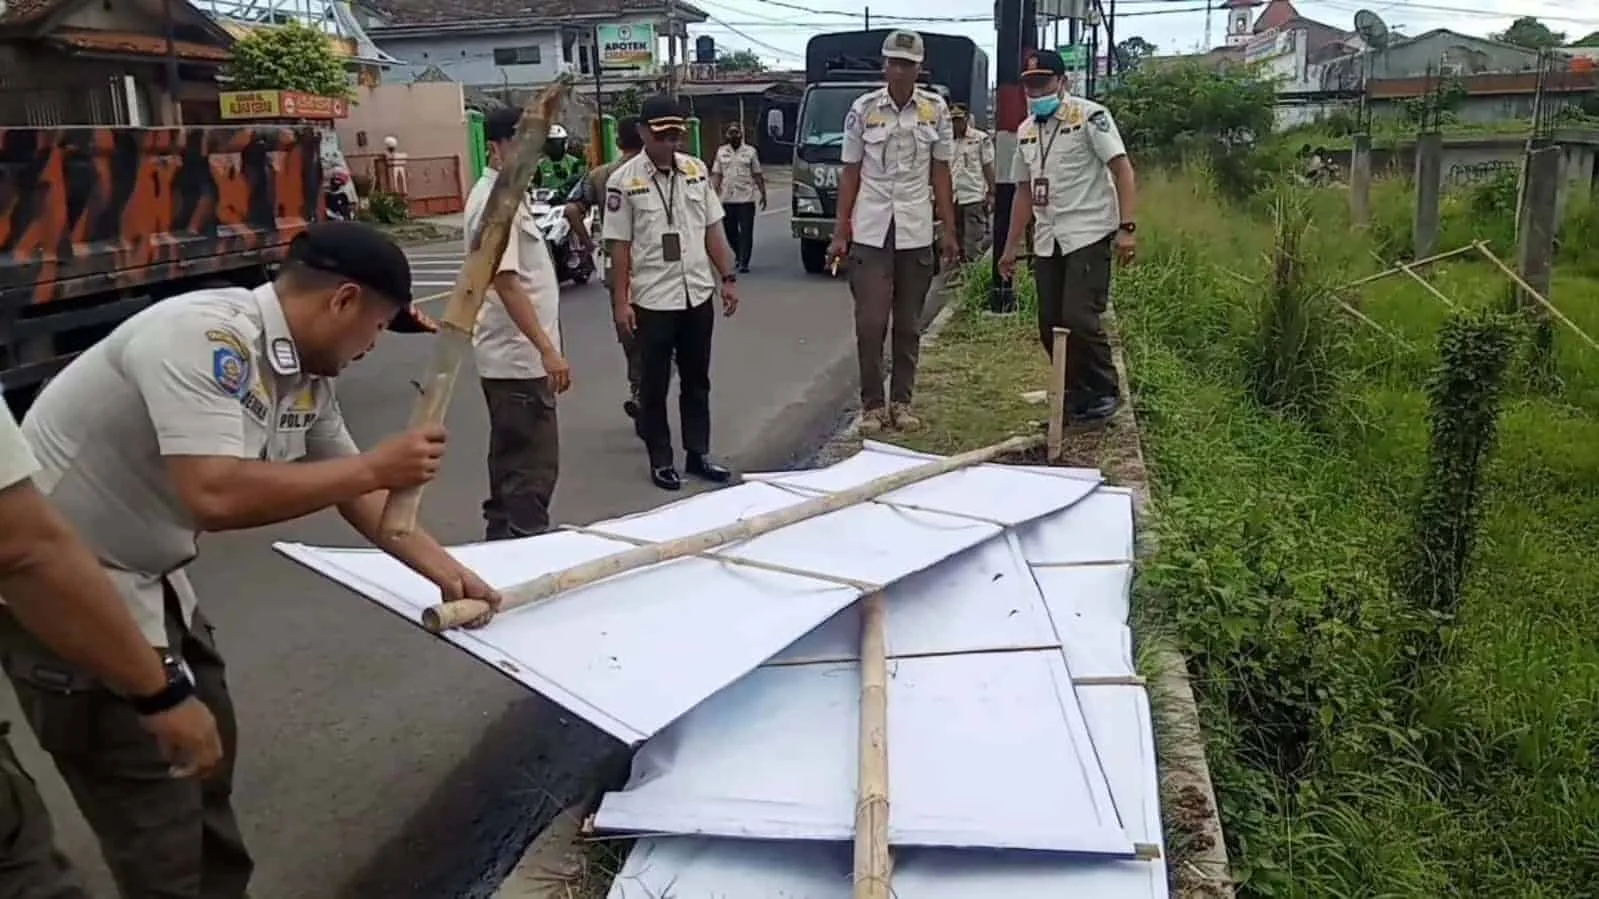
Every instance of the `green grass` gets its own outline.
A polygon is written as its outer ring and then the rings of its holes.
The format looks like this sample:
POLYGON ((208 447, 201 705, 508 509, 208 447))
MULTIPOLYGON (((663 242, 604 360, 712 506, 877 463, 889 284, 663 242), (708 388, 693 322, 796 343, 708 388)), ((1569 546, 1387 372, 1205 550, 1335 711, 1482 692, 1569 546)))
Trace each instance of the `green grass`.
MULTIPOLYGON (((1274 223, 1266 197, 1240 210, 1186 176, 1143 175, 1140 263, 1118 275, 1115 297, 1152 483, 1158 550, 1142 565, 1135 612, 1141 630, 1174 634, 1190 659, 1225 831, 1243 896, 1301 899, 1451 897, 1599 897, 1599 353, 1557 327, 1552 382, 1522 360, 1512 366, 1484 488, 1482 529, 1459 618, 1446 630, 1395 587, 1426 472, 1429 430, 1426 384, 1438 360, 1436 337, 1451 311, 1404 275, 1338 294, 1381 326, 1383 334, 1338 310, 1307 364, 1323 366, 1315 415, 1263 410, 1250 390, 1270 316, 1274 223), (1443 658, 1409 678, 1407 647, 1442 634, 1443 658)), ((1022 317, 998 320, 979 313, 988 280, 980 270, 970 278, 963 306, 924 358, 919 402, 930 427, 910 443, 941 452, 970 448, 1034 426, 1047 413, 1018 395, 1044 387, 1049 373, 1032 328, 1030 294, 1022 317)), ((1314 285, 1341 285, 1382 267, 1372 256, 1403 256, 1381 222, 1401 213, 1401 185, 1382 184, 1377 223, 1368 234, 1350 232, 1343 193, 1331 189, 1298 196, 1309 222, 1299 257, 1303 275, 1314 285)), ((1583 328, 1599 336, 1599 220, 1588 202, 1572 203, 1551 299, 1583 328)), ((1501 306, 1506 296, 1505 278, 1484 262, 1457 260, 1428 269, 1428 280, 1463 309, 1501 306)), ((1467 195, 1446 207, 1445 249, 1478 238, 1505 241, 1504 221, 1467 195)))
MULTIPOLYGON (((1147 182, 1144 262, 1121 280, 1117 297, 1154 483, 1160 551, 1144 568, 1139 599, 1177 630, 1194 668, 1224 822, 1246 897, 1416 896, 1573 897, 1599 893, 1599 545, 1599 355, 1563 331, 1556 335, 1558 385, 1551 392, 1514 373, 1497 446, 1490 461, 1483 532, 1458 626, 1446 632, 1447 657, 1410 686, 1400 676, 1407 637, 1437 627, 1392 588, 1390 576, 1411 524, 1428 445, 1424 380, 1437 358, 1431 341, 1449 311, 1422 288, 1403 278, 1377 283, 1355 299, 1394 339, 1346 319, 1347 338, 1326 366, 1339 383, 1333 412, 1311 426, 1263 411, 1246 397, 1246 364, 1272 226, 1222 206, 1191 182, 1154 177, 1147 182)), ((1324 207, 1313 265, 1344 283, 1375 268, 1366 241, 1348 233, 1335 199, 1324 207)), ((1429 276, 1458 305, 1478 307, 1502 301, 1503 279, 1481 263, 1456 263, 1429 276)), ((1584 329, 1599 333, 1599 282, 1563 274, 1552 297, 1584 329)))

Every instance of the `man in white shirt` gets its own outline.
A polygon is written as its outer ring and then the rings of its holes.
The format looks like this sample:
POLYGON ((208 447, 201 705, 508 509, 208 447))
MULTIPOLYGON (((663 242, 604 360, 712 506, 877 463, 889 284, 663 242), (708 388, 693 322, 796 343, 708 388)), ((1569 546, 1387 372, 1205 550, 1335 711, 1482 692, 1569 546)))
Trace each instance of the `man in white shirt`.
POLYGON ((644 151, 615 169, 607 184, 603 234, 614 262, 612 285, 613 312, 618 329, 634 335, 641 352, 641 395, 637 431, 647 448, 652 482, 663 490, 681 490, 665 405, 674 357, 678 371, 680 412, 686 473, 718 484, 730 480, 731 471, 710 459, 710 367, 716 296, 720 293, 724 317, 733 315, 738 306, 733 256, 720 225, 724 214, 703 162, 676 151, 686 125, 686 110, 669 95, 657 95, 641 104, 640 127, 645 139, 644 151))
POLYGON ((995 179, 993 141, 987 133, 971 125, 965 104, 953 104, 950 110, 955 146, 955 155, 951 167, 956 209, 956 231, 964 260, 976 260, 987 248, 990 229, 988 215, 992 207, 995 179))
MULTIPOLYGON (((570 368, 560 349, 558 277, 543 238, 527 207, 524 191, 519 191, 519 203, 507 245, 472 334, 475 357, 490 420, 488 464, 489 498, 482 504, 488 541, 540 534, 550 528, 550 507, 559 474, 559 434, 556 396, 571 386, 570 368)), ((520 109, 497 109, 484 119, 491 160, 467 198, 464 215, 467 250, 480 226, 499 169, 510 161, 520 109)))
POLYGON ((736 122, 726 128, 724 144, 718 148, 712 167, 712 183, 724 209, 723 225, 740 273, 749 273, 752 253, 757 200, 762 211, 767 207, 766 184, 756 150, 744 142, 742 127, 736 122))
POLYGON ((1112 115, 1100 104, 1065 93, 1065 63, 1057 52, 1042 50, 1028 54, 1022 76, 1031 114, 1018 129, 1014 176, 1018 186, 1005 247, 998 266, 1002 277, 1011 277, 1028 224, 1032 222, 1040 340, 1052 356, 1054 328, 1069 328, 1066 397, 1071 417, 1087 421, 1109 420, 1119 406, 1119 384, 1110 345, 1100 319, 1108 308, 1113 253, 1123 265, 1133 262, 1136 252, 1136 179, 1112 115))
MULTIPOLYGON (((924 40, 915 32, 897 29, 887 36, 882 49, 886 87, 867 92, 852 105, 846 117, 841 156, 844 166, 838 198, 838 224, 828 254, 836 260, 847 252, 850 288, 854 299, 862 410, 860 430, 869 436, 889 427, 915 431, 921 424, 910 408, 919 354, 922 310, 934 275, 934 209, 946 225, 955 221, 950 165, 955 152, 948 106, 939 94, 916 87, 925 51, 924 40), (892 341, 889 395, 884 395, 883 349, 886 336, 892 341)), ((943 255, 952 262, 960 255, 952 226, 942 230, 943 255)))

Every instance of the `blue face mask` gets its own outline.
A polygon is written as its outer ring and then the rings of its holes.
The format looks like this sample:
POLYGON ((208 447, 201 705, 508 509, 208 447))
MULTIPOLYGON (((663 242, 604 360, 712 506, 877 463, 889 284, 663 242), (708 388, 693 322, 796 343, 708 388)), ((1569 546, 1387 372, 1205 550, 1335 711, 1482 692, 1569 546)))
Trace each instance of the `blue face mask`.
POLYGON ((1061 105, 1062 99, 1057 93, 1045 96, 1029 98, 1029 105, 1031 113, 1040 120, 1045 119, 1055 114, 1061 105))

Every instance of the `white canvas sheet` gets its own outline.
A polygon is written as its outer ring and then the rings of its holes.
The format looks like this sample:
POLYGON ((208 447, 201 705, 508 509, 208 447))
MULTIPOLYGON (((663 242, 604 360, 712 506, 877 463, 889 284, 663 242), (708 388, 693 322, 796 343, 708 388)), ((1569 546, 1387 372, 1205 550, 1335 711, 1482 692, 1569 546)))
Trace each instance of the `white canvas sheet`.
MULTIPOLYGON (((450 632, 444 638, 629 744, 647 739, 715 692, 784 649, 857 599, 859 590, 830 581, 701 558, 680 560, 608 579, 543 603, 506 612, 482 630, 450 632)), ((732 545, 719 552, 784 568, 881 585, 891 584, 999 536, 1005 529, 987 520, 863 503, 732 545)), ((807 499, 791 490, 754 483, 696 496, 650 512, 599 523, 593 529, 633 540, 661 540, 707 530, 807 499)), ((282 553, 414 622, 437 598, 435 587, 380 551, 277 544, 282 553)), ((450 550, 496 587, 506 587, 633 547, 633 543, 576 533, 556 533, 518 540, 476 544, 450 550)), ((951 503, 1012 519, 1019 515, 1046 515, 1092 499, 1093 482, 997 468, 978 483, 951 492, 951 503), (963 489, 984 491, 982 502, 961 500, 963 489)))
MULTIPOLYGON (((1034 578, 1013 535, 1006 533, 892 585, 885 592, 887 648, 891 657, 1035 648, 1058 645, 1056 634, 1034 578)), ((842 611, 775 657, 772 664, 859 659, 860 613, 854 606, 842 611)))
MULTIPOLYGON (((849 899, 851 895, 851 845, 847 842, 774 842, 702 837, 658 837, 639 840, 609 891, 607 899, 849 899)), ((1165 861, 1091 859, 1054 854, 905 847, 895 851, 893 889, 896 899, 1046 899, 1072 897, 1099 899, 1164 899, 1169 895, 1165 861)), ((1094 686, 1077 690, 1091 735, 1100 749, 1111 790, 1129 836, 1138 843, 1162 843, 1155 756, 1147 699, 1143 688, 1132 686, 1094 686)))
MULTIPOLYGON (((1134 847, 1121 824, 1075 696, 1060 649, 902 659, 892 662, 887 704, 891 783, 890 840, 897 845, 1010 848, 1130 856, 1134 847)), ((761 668, 719 693, 640 748, 627 790, 605 796, 595 826, 608 831, 707 835, 775 840, 849 840, 853 834, 859 705, 858 665, 823 664, 761 668)))
MULTIPOLYGON (((885 494, 879 501, 888 504, 977 518, 1009 526, 1019 525, 1071 505, 1091 493, 1103 481, 1096 470, 1055 470, 990 464, 966 468, 885 494)), ((795 472, 753 475, 752 480, 792 488, 810 495, 823 495, 859 486, 871 480, 940 459, 869 441, 861 453, 827 468, 795 472)))

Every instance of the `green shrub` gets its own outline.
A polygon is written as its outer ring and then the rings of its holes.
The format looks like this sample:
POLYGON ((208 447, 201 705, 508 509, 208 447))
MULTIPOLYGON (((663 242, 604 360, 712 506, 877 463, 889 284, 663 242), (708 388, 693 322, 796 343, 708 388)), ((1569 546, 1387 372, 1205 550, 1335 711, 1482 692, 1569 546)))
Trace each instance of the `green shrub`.
POLYGON ((380 224, 397 224, 410 220, 410 213, 405 197, 398 193, 382 191, 376 191, 368 196, 366 212, 370 219, 380 224))

